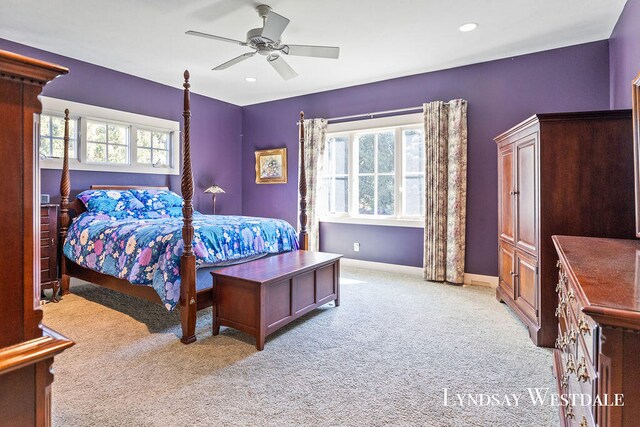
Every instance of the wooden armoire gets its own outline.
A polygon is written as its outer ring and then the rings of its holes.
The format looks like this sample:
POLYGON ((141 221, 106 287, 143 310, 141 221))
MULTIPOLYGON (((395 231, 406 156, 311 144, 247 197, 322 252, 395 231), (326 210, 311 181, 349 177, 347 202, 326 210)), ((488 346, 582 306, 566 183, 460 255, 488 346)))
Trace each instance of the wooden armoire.
POLYGON ((557 336, 557 319, 555 313, 557 305, 557 256, 551 235, 593 236, 616 238, 631 238, 635 237, 634 169, 631 110, 545 114, 535 115, 495 138, 498 148, 499 241, 498 254, 499 282, 496 298, 506 303, 528 327, 530 337, 537 346, 553 347, 557 336))
POLYGON ((40 223, 37 137, 37 115, 42 111, 38 96, 46 83, 69 70, 62 67, 0 50, 0 166, 2 170, 2 181, 0 185, 0 302, 0 426, 49 426, 51 421, 50 387, 53 379, 52 364, 55 355, 73 345, 71 341, 41 324, 42 318, 39 283, 40 279, 40 223))

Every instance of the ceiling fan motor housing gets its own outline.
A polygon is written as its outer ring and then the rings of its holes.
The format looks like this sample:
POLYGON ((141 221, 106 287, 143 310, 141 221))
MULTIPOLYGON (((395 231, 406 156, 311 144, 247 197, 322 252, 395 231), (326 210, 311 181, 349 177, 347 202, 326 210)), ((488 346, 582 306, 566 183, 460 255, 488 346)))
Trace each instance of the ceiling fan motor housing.
POLYGON ((255 28, 247 31, 247 36, 246 43, 253 48, 258 49, 258 53, 261 53, 266 50, 267 51, 275 49, 279 46, 279 40, 273 41, 269 39, 262 36, 263 28, 255 28))

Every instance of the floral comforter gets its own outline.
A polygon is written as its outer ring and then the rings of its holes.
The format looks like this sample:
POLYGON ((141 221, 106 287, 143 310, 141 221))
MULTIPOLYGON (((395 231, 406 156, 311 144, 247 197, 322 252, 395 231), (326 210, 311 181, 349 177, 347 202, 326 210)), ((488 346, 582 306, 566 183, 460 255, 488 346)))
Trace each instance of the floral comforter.
MULTIPOLYGON (((172 208, 160 211, 114 212, 109 214, 93 212, 86 212, 75 218, 69 229, 63 250, 66 257, 84 267, 126 280, 137 285, 153 286, 168 310, 173 310, 179 301, 180 291, 180 259, 184 245, 181 233, 183 222, 180 208, 172 208)), ((284 220, 237 216, 213 216, 194 213, 194 249, 197 267, 212 266, 262 255, 287 252, 299 249, 297 236, 293 227, 284 220)))

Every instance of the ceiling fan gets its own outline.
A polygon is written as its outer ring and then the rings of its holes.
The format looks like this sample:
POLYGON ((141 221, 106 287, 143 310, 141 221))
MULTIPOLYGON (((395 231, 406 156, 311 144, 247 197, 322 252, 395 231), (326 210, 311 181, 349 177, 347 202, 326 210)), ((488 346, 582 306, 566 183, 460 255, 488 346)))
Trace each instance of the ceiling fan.
POLYGON ((247 32, 246 41, 242 41, 191 30, 185 34, 227 42, 250 48, 254 51, 245 53, 214 68, 215 71, 226 69, 258 54, 266 57, 268 62, 280 75, 283 79, 288 80, 299 76, 284 59, 281 55, 301 56, 337 59, 339 55, 339 47, 305 45, 282 44, 280 39, 290 20, 272 11, 269 5, 259 5, 255 9, 263 20, 263 27, 251 29, 247 32))

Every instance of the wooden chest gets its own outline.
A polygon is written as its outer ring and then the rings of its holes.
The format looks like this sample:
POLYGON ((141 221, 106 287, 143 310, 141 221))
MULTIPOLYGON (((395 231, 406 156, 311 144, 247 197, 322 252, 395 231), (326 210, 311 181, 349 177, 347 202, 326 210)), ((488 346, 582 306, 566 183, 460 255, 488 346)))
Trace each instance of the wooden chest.
POLYGON ((566 236, 552 236, 558 255, 558 279, 556 289, 559 298, 556 310, 558 336, 555 343, 554 368, 559 395, 574 397, 560 407, 561 425, 586 427, 593 426, 605 427, 638 425, 640 417, 640 241, 566 236))
POLYGON ((52 301, 57 301, 56 297, 59 287, 58 248, 58 206, 51 204, 41 205, 40 212, 41 223, 40 226, 40 268, 41 290, 52 289, 52 301))
POLYGON ((310 311, 333 300, 336 306, 340 305, 339 272, 341 255, 299 250, 228 267, 213 271, 213 334, 218 335, 220 326, 229 326, 255 336, 257 350, 263 350, 265 337, 310 311))

